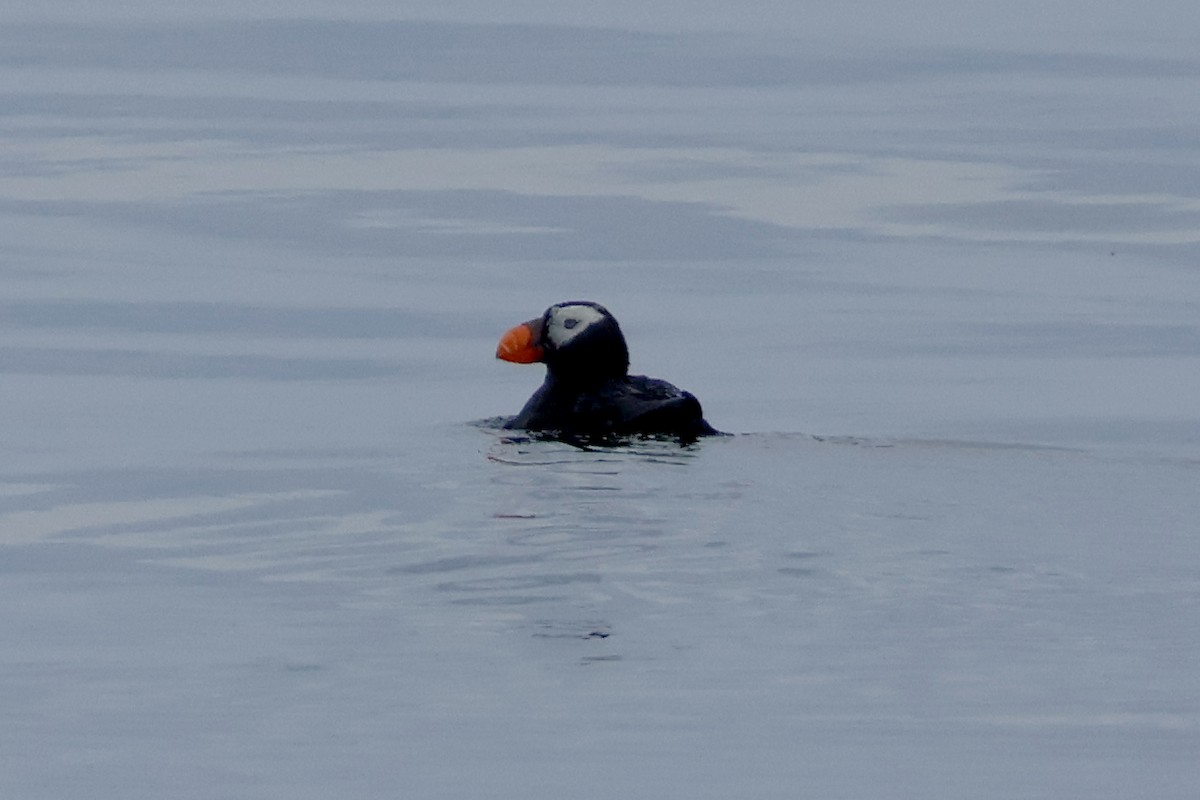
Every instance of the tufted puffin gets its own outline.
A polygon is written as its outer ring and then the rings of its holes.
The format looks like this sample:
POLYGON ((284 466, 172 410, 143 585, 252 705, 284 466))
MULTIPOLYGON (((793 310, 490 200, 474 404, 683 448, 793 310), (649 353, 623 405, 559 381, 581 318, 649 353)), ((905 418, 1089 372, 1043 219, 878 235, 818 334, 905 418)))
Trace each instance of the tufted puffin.
POLYGON ((616 319, 603 306, 586 300, 554 304, 540 317, 513 327, 501 338, 496 354, 497 358, 516 363, 546 363, 546 378, 517 416, 506 422, 504 428, 536 431, 551 431, 568 436, 659 435, 689 440, 719 433, 703 419, 701 406, 696 397, 663 380, 628 374, 629 351, 616 319))

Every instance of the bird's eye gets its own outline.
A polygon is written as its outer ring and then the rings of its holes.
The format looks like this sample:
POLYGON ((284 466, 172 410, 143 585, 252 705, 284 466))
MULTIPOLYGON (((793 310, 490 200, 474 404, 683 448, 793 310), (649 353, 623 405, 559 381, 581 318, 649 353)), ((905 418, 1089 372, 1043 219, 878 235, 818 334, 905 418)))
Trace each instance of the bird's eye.
POLYGON ((563 326, 568 330, 574 329, 579 323, 579 320, 574 318, 570 318, 564 321, 563 326))

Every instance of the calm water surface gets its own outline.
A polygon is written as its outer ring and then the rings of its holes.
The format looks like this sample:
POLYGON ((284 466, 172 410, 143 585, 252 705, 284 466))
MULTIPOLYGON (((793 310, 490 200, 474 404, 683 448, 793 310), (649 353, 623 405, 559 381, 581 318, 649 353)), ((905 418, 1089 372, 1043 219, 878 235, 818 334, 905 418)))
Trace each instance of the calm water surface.
POLYGON ((961 19, 930 2, 931 27, 895 16, 796 18, 791 4, 763 4, 761 15, 623 10, 602 21, 566 6, 415 8, 413 19, 364 3, 344 11, 311 2, 281 20, 252 6, 204 13, 172 8, 22 11, 0 30, 0 462, 0 789, 10 797, 794 797, 1195 797, 1200 729, 1199 629, 1200 323, 1197 67, 1190 5, 1152 19, 1030 9, 1029 23, 961 19), (654 441, 595 451, 521 439, 477 421, 517 410, 542 376, 491 358, 499 333, 557 300, 599 299, 621 318, 636 369, 695 391, 714 425, 739 434, 682 448, 654 441))

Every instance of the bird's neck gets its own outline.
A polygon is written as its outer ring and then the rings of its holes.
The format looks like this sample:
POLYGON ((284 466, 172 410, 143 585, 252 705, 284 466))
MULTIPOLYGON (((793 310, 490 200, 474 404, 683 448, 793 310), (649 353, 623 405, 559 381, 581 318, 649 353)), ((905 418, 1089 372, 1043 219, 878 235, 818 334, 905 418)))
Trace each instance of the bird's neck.
POLYGON ((547 381, 567 387, 575 387, 586 390, 606 383, 610 381, 623 379, 628 373, 628 352, 621 341, 621 346, 615 348, 610 346, 579 348, 572 352, 569 359, 559 360, 555 358, 547 360, 547 381))
POLYGON ((566 391, 585 391, 597 388, 612 381, 625 379, 628 368, 623 364, 600 365, 593 363, 586 363, 581 365, 577 364, 573 367, 553 366, 548 368, 546 382, 557 390, 566 391))

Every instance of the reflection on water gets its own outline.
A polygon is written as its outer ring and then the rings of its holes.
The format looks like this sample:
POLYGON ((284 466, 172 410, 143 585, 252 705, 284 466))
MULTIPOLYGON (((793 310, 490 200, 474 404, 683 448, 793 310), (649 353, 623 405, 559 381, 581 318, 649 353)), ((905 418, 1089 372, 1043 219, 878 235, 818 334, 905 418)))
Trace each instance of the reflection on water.
MULTIPOLYGON (((76 473, 56 484, 30 479, 14 483, 0 530, 22 529, 59 550, 53 559, 33 549, 0 569, 0 578, 67 565, 87 576, 101 562, 117 584, 166 569, 165 583, 150 598, 175 598, 179 582, 208 588, 188 613, 206 620, 241 619, 228 602, 246 603, 263 630, 234 646, 223 627, 211 655, 194 655, 207 670, 200 684, 228 692, 250 680, 258 695, 314 703, 325 720, 332 702, 380 736, 394 735, 395 707, 379 715, 380 698, 400 697, 409 714, 431 703, 436 721, 463 737, 493 714, 533 742, 544 740, 538 698, 585 706, 588 729, 606 736, 658 720, 656 731, 685 738, 696 713, 790 732, 804 726, 878 729, 884 719, 928 737, 927 724, 995 742, 1014 727, 1025 735, 1058 736, 1102 718, 1111 736, 1189 736, 1198 723, 1188 711, 1142 713, 1159 701, 1129 659, 1179 645, 1179 626, 1195 622, 1186 601, 1194 589, 1195 468, 1162 461, 1136 464, 1069 450, 783 434, 716 437, 684 449, 667 441, 588 449, 460 424, 411 436, 405 449, 231 453, 215 468, 76 473), (446 720, 445 709, 467 702, 486 705, 460 725, 446 720), (299 676, 314 681, 311 691, 288 682, 299 676)), ((98 650, 122 665, 125 617, 89 623, 117 643, 98 650)), ((1158 686, 1186 693, 1192 658, 1158 668, 1158 686)))
POLYGON ((549 25, 508 26, 498 38, 487 25, 280 20, 221 24, 157 23, 132 31, 109 25, 8 25, 0 53, 4 179, 0 206, 6 213, 105 220, 175 231, 286 241, 336 252, 560 258, 793 256, 811 237, 938 239, 962 242, 1192 246, 1198 243, 1194 168, 1177 154, 1192 145, 1193 110, 1154 97, 1195 93, 1195 57, 1145 58, 1063 51, 1046 54, 928 47, 869 49, 861 54, 800 38, 757 44, 683 32, 671 36, 549 25), (605 41, 604 69, 577 59, 605 41), (350 42, 339 59, 314 58, 336 42, 350 42))
MULTIPOLYGON (((1068 519, 1055 508, 1121 477, 1128 465, 1075 451, 1003 445, 788 435, 747 435, 706 439, 687 447, 664 441, 640 441, 626 446, 595 448, 511 436, 509 432, 462 426, 428 433, 417 442, 430 456, 420 466, 386 449, 311 457, 312 468, 249 466, 245 455, 208 469, 76 473, 65 483, 12 483, 0 523, 8 545, 66 541, 129 551, 148 563, 241 574, 255 580, 319 583, 379 605, 534 606, 524 624, 539 626, 556 610, 621 628, 607 613, 627 602, 671 604, 719 595, 753 605, 802 593, 848 600, 862 590, 879 597, 907 596, 913 591, 958 592, 960 579, 995 584, 1034 579, 1034 564, 1082 558, 1046 527, 1069 533, 1113 512, 1097 507, 1068 519), (1037 557, 1027 542, 1015 550, 1010 524, 1042 527, 1037 557)), ((1116 541, 1152 517, 1174 538, 1180 509, 1139 507, 1136 492, 1106 526, 1116 541)), ((1188 484, 1191 474, 1172 460, 1144 464, 1159 493, 1188 484)), ((293 462, 297 459, 259 452, 249 459, 293 462)))
POLYGON ((499 436, 497 446, 488 451, 488 459, 513 466, 586 465, 611 463, 619 464, 640 460, 665 463, 686 464, 688 459, 694 456, 703 439, 682 440, 671 436, 567 436, 557 433, 542 434, 503 430, 501 425, 512 417, 499 417, 481 421, 481 427, 494 429, 499 436))
POLYGON ((813 796, 1195 796, 1196 714, 1196 488, 1198 124, 1196 48, 1177 19, 1154 36, 1045 33, 1003 50, 972 14, 877 47, 863 45, 858 23, 815 36, 807 18, 767 34, 733 36, 699 16, 651 33, 630 20, 612 28, 340 19, 209 21, 196 6, 181 21, 122 23, 101 3, 88 11, 105 21, 0 26, 0 688, 0 796, 178 797, 190 790, 226 797, 547 796, 813 796), (582 295, 619 310, 637 369, 694 387, 720 429, 759 433, 676 442, 569 443, 460 422, 520 408, 534 378, 493 364, 494 340, 519 310, 582 295))

